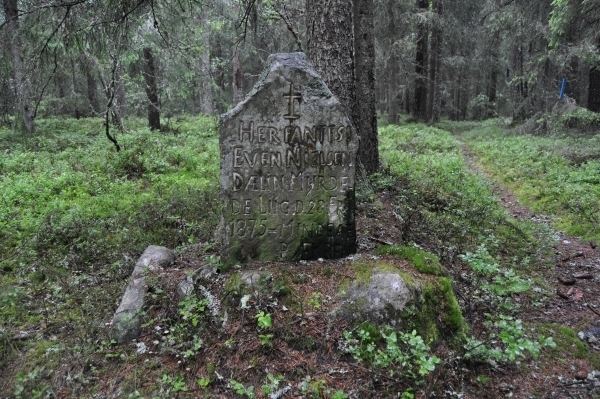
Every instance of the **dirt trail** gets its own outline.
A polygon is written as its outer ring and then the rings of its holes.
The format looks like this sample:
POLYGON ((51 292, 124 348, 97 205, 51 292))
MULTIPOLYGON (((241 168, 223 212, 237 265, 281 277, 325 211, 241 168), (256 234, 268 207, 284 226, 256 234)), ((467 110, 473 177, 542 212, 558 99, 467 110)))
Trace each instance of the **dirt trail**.
MULTIPOLYGON (((476 155, 471 151, 466 144, 462 142, 462 149, 465 160, 472 171, 482 176, 492 185, 493 191, 503 206, 515 219, 531 221, 543 225, 552 231, 556 241, 553 246, 555 267, 547 270, 544 274, 546 281, 555 288, 555 294, 550 296, 542 307, 529 309, 519 317, 529 322, 538 323, 553 323, 570 327, 575 331, 594 335, 588 345, 590 351, 600 352, 600 248, 593 244, 551 228, 551 218, 537 214, 520 203, 514 194, 490 175, 478 162, 476 155)), ((555 359, 553 367, 533 371, 515 375, 515 379, 508 385, 515 387, 515 397, 521 397, 518 392, 524 393, 532 389, 537 390, 539 384, 552 384, 541 390, 550 398, 572 397, 577 398, 600 397, 599 376, 595 379, 588 379, 588 375, 593 371, 589 363, 574 358, 573 353, 565 353, 563 359, 555 359), (566 365, 561 367, 560 362, 566 365)))

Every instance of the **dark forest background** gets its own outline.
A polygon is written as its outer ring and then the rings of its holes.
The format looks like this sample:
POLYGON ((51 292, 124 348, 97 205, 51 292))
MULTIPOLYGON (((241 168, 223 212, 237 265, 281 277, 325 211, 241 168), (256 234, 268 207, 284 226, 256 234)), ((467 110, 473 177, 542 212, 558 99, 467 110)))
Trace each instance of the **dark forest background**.
MULTIPOLYGON (((147 115, 149 102, 156 108, 153 122, 179 114, 215 114, 225 111, 252 87, 269 54, 302 50, 310 52, 315 16, 320 2, 306 2, 293 0, 243 1, 223 0, 47 1, 3 0, 0 37, 2 42, 0 68, 0 123, 15 122, 22 130, 33 132, 36 118, 50 116, 104 116, 108 107, 113 122, 121 129, 124 116, 147 115)), ((456 120, 479 119, 500 115, 522 120, 550 110, 556 104, 564 78, 564 93, 579 105, 600 112, 600 2, 591 0, 375 0, 356 1, 354 22, 357 35, 375 34, 366 54, 355 49, 355 68, 361 68, 361 60, 373 53, 376 87, 374 99, 379 116, 395 123, 401 113, 411 114, 417 120, 435 121, 445 117, 456 120)), ((353 21, 341 18, 332 23, 348 30, 353 21)), ((335 0, 342 9, 351 2, 335 0)))

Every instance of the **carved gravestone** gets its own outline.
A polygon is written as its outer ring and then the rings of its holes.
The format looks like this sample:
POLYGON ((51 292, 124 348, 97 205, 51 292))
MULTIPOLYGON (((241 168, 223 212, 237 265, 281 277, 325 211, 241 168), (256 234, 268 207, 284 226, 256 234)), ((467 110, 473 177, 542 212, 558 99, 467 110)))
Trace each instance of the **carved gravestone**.
POLYGON ((343 257, 355 251, 356 243, 354 211, 355 164, 358 138, 344 108, 327 87, 303 53, 273 54, 268 58, 268 65, 248 97, 220 119, 221 186, 223 212, 220 232, 224 263, 229 264, 253 260, 290 260, 343 257))

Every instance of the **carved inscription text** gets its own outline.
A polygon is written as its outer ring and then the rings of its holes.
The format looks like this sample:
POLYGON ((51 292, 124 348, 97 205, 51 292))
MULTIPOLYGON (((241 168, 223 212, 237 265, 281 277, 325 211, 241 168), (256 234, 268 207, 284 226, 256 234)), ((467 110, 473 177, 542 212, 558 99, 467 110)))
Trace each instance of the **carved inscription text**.
MULTIPOLYGON (((227 257, 239 262, 254 259, 289 260, 304 258, 344 256, 353 251, 355 243, 354 220, 354 174, 357 139, 353 128, 338 102, 331 100, 331 95, 321 81, 316 86, 321 88, 320 97, 308 91, 307 86, 293 81, 272 78, 264 89, 238 106, 245 109, 224 116, 221 128, 221 177, 223 205, 222 239, 227 257)), ((317 80, 311 75, 297 81, 317 80)))

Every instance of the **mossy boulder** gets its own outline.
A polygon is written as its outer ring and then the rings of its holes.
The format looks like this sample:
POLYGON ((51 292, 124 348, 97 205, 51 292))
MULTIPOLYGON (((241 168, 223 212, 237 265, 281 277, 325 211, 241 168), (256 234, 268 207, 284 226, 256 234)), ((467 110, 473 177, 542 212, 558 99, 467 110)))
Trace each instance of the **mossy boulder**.
POLYGON ((434 254, 424 250, 414 245, 384 245, 377 248, 376 252, 380 255, 391 255, 407 261, 417 270, 422 273, 436 275, 440 276, 445 274, 445 273, 438 257, 434 254))
POLYGON ((351 318, 368 319, 375 321, 389 321, 389 324, 395 325, 397 321, 395 315, 400 313, 406 307, 407 303, 414 299, 414 294, 400 274, 383 270, 375 270, 372 274, 367 282, 355 281, 350 285, 343 302, 346 315, 351 318))
POLYGON ((433 342, 442 339, 459 340, 464 337, 468 329, 453 289, 451 280, 446 277, 428 275, 420 272, 410 265, 398 265, 381 260, 358 261, 353 266, 355 270, 355 279, 343 282, 340 292, 340 305, 331 313, 335 317, 341 317, 355 325, 365 322, 369 322, 379 325, 389 325, 402 330, 416 330, 426 341, 433 342))

